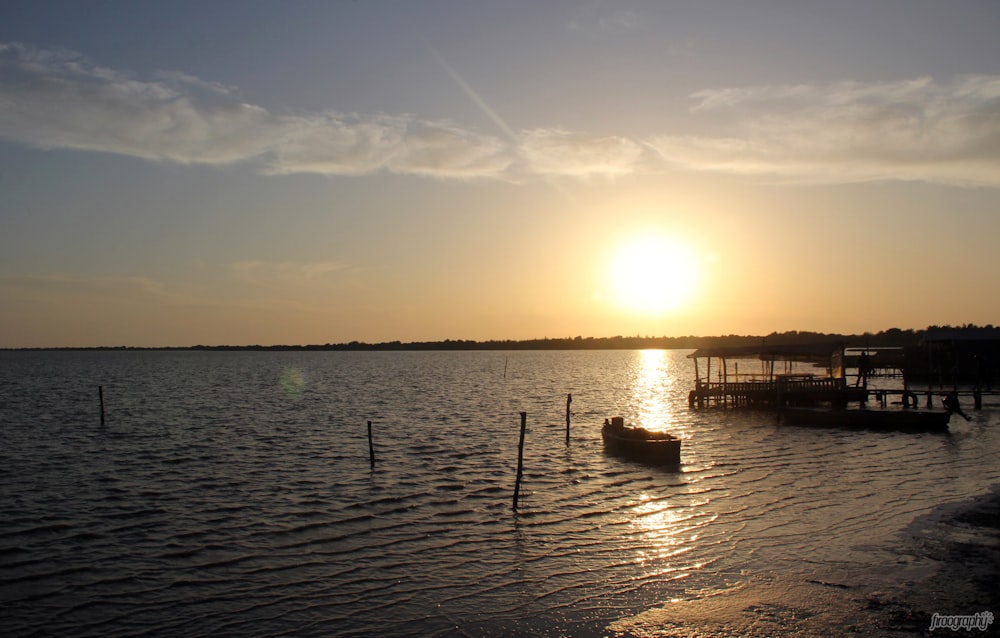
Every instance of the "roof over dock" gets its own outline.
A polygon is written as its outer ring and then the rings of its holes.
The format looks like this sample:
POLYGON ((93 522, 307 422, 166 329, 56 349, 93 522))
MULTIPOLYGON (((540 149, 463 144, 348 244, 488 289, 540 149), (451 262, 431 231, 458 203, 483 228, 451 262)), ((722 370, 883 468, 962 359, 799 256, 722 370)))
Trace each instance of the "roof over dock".
POLYGON ((756 359, 770 361, 826 362, 834 355, 841 354, 844 348, 844 343, 840 341, 808 344, 780 344, 774 345, 764 344, 748 346, 727 346, 700 348, 689 354, 688 358, 756 359))

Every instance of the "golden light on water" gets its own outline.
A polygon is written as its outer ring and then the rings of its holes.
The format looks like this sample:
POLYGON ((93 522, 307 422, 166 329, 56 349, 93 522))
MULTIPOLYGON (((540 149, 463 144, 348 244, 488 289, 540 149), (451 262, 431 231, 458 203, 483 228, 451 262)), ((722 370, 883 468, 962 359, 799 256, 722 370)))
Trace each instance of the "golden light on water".
POLYGON ((671 507, 669 503, 654 500, 647 494, 643 493, 639 496, 640 502, 633 510, 633 526, 642 530, 655 541, 658 548, 657 554, 662 557, 671 556, 688 551, 690 547, 686 548, 680 547, 687 540, 696 540, 696 534, 689 539, 683 533, 687 528, 685 524, 686 518, 676 509, 671 507))
MULTIPOLYGON (((695 503, 685 498, 683 506, 675 498, 665 499, 646 492, 640 492, 630 510, 631 527, 644 538, 643 548, 637 552, 635 562, 655 571, 658 578, 683 578, 704 567, 699 561, 687 561, 682 557, 697 548, 704 526, 718 518, 704 510, 710 501, 698 499, 695 503)), ((667 431, 677 434, 678 419, 676 402, 671 400, 673 386, 679 381, 676 377, 677 371, 671 367, 671 358, 666 350, 640 350, 634 363, 632 383, 632 407, 637 424, 652 430, 667 431)))
POLYGON ((643 534, 645 547, 637 552, 636 562, 645 565, 655 566, 655 572, 659 577, 682 578, 704 567, 700 561, 687 562, 680 557, 696 549, 704 525, 709 524, 715 517, 700 515, 699 510, 707 503, 700 503, 679 509, 675 503, 669 503, 661 499, 656 499, 643 492, 639 497, 639 501, 632 509, 632 527, 643 534))
POLYGON ((637 403, 637 424, 654 431, 670 431, 673 413, 669 399, 669 387, 673 382, 668 370, 666 351, 660 350, 643 350, 639 352, 640 357, 634 389, 634 396, 637 403))

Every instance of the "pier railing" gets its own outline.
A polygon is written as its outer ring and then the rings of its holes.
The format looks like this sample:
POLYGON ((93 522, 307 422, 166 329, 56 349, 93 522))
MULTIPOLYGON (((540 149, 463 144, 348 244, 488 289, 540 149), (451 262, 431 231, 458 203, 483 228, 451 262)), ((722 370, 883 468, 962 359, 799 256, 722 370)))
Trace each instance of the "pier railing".
POLYGON ((928 409, 941 407, 940 400, 950 392, 964 398, 971 398, 974 409, 983 409, 983 396, 995 396, 1000 394, 997 390, 985 391, 978 388, 940 391, 900 388, 871 388, 850 386, 844 378, 816 378, 793 375, 770 380, 728 381, 713 382, 697 379, 695 389, 689 393, 689 406, 699 408, 709 406, 774 408, 785 405, 806 405, 824 403, 843 406, 853 402, 866 403, 870 398, 885 408, 890 403, 897 403, 905 407, 924 407, 928 409))
POLYGON ((848 387, 844 378, 814 377, 810 375, 779 376, 773 380, 722 381, 716 382, 696 380, 696 387, 689 395, 689 405, 703 407, 707 404, 742 406, 774 406, 779 404, 801 404, 825 401, 836 402, 844 402, 854 400, 855 389, 848 387))

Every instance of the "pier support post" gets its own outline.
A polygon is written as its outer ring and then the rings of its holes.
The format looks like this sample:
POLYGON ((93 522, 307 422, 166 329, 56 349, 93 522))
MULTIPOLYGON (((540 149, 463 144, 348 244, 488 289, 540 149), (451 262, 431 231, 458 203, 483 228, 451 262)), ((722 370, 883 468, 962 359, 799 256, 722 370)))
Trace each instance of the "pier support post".
POLYGON ((100 422, 102 426, 105 425, 105 407, 103 393, 103 386, 99 386, 99 391, 100 413, 100 422))
POLYGON ((373 446, 372 425, 372 421, 368 420, 367 423, 368 445, 369 446, 370 462, 371 468, 374 469, 375 465, 375 455, 373 446))
POLYGON ((566 411, 566 444, 569 445, 570 441, 570 428, 571 412, 572 394, 567 394, 566 411))
POLYGON ((520 437, 518 449, 518 460, 516 478, 512 509, 516 511, 518 507, 518 503, 520 486, 523 474, 523 450, 526 427, 526 412, 520 412, 521 423, 520 432, 520 437))

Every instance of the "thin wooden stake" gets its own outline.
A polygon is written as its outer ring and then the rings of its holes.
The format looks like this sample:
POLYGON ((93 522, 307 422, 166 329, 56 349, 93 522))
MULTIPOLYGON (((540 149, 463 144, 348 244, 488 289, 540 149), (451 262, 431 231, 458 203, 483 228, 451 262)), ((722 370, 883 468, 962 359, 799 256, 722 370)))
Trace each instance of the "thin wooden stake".
POLYGON ((375 455, 373 446, 372 429, 372 421, 367 421, 368 442, 369 446, 370 460, 371 468, 374 469, 375 465, 375 455))
POLYGON ((566 410, 566 444, 568 445, 570 442, 570 425, 571 411, 572 395, 568 393, 567 397, 566 410))
POLYGON ((518 503, 520 486, 523 474, 523 450, 526 427, 526 412, 520 412, 521 422, 520 437, 518 451, 518 461, 515 488, 513 499, 513 504, 512 508, 516 511, 518 507, 518 503))
POLYGON ((100 421, 101 425, 105 425, 105 409, 103 393, 103 386, 99 386, 100 415, 100 421))

